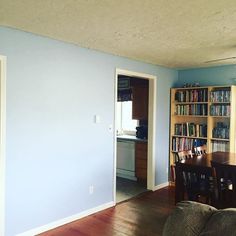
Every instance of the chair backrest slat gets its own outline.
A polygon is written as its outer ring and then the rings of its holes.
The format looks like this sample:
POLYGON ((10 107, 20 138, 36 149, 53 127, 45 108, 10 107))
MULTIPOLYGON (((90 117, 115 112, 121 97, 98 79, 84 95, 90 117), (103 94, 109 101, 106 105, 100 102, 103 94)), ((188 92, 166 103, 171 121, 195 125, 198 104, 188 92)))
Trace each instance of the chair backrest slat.
POLYGON ((207 146, 205 145, 201 146, 199 146, 194 148, 194 151, 195 155, 199 156, 203 155, 207 153, 207 146))
POLYGON ((193 153, 192 150, 185 150, 187 151, 183 151, 176 153, 176 158, 175 162, 178 162, 182 160, 188 159, 193 157, 193 153))

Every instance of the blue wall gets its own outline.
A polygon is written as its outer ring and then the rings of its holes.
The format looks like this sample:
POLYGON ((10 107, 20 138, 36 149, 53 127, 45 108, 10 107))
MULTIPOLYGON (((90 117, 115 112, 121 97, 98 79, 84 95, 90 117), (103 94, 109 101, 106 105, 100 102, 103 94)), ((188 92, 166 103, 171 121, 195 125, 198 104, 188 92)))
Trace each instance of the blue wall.
POLYGON ((201 86, 208 85, 231 85, 236 84, 236 65, 225 65, 227 66, 222 66, 206 68, 191 69, 185 70, 181 70, 180 69, 178 78, 179 76, 178 86, 181 86, 180 87, 185 83, 194 83, 198 82, 201 86))
POLYGON ((156 75, 157 79, 156 150, 156 185, 167 182, 167 178, 169 134, 169 89, 176 84, 178 77, 177 71, 99 52, 24 32, 3 27, 0 27, 0 54, 7 56, 7 106, 6 169, 6 235, 11 236, 81 212, 106 203, 113 201, 113 133, 109 133, 109 126, 114 120, 114 86, 115 69, 118 68, 156 75), (101 115, 101 124, 92 123, 95 114, 101 115), (94 195, 89 195, 89 185, 94 185, 94 195))

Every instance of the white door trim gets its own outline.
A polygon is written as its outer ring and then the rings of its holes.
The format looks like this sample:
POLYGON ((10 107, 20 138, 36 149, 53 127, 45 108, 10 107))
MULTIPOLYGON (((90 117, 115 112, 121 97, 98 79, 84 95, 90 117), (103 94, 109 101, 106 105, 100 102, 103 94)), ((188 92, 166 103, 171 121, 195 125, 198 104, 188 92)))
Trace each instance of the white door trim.
POLYGON ((136 77, 149 80, 149 93, 148 116, 148 162, 147 173, 148 171, 147 180, 147 189, 155 191, 155 129, 156 103, 156 83, 157 77, 153 75, 142 73, 131 71, 116 68, 115 81, 115 86, 114 112, 114 143, 114 174, 113 197, 115 203, 116 201, 116 147, 116 112, 117 94, 118 86, 117 88, 118 80, 118 75, 123 75, 136 77))
POLYGON ((6 127, 6 57, 0 55, 0 235, 5 235, 5 161, 6 163, 5 154, 5 147, 6 127))

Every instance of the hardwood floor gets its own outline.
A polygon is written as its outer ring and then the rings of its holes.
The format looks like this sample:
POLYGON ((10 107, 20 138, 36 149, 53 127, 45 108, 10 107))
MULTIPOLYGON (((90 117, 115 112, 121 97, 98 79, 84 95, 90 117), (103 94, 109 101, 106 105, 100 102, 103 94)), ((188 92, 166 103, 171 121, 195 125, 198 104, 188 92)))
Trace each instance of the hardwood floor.
POLYGON ((166 219, 174 207, 174 187, 167 187, 153 192, 146 192, 128 201, 117 204, 116 206, 84 218, 65 225, 39 235, 41 236, 155 236, 161 236, 164 224, 166 219))

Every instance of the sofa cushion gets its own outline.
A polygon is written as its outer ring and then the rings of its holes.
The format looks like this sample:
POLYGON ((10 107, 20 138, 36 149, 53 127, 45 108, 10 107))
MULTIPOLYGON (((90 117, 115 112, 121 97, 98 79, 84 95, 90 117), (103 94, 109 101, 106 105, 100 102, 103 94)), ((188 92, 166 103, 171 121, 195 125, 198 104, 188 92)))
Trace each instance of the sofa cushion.
POLYGON ((163 236, 199 236, 205 225, 213 213, 217 211, 217 209, 211 206, 195 202, 189 201, 183 201, 179 203, 178 203, 176 207, 172 213, 168 218, 165 224, 163 232, 163 236))
POLYGON ((236 209, 232 209, 228 208, 228 209, 219 210, 213 214, 205 226, 200 236, 220 236, 225 235, 225 236, 229 235, 232 236, 236 236, 236 209))

